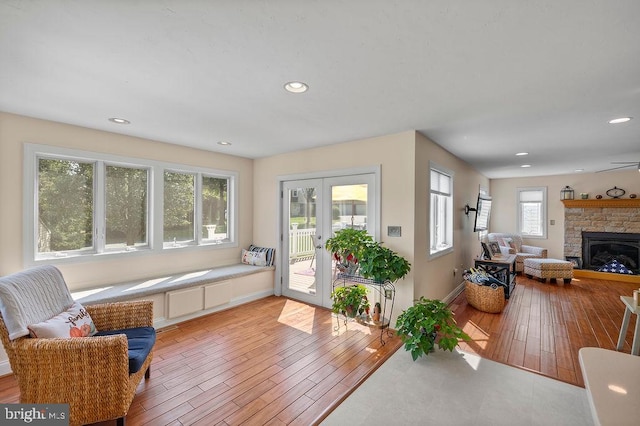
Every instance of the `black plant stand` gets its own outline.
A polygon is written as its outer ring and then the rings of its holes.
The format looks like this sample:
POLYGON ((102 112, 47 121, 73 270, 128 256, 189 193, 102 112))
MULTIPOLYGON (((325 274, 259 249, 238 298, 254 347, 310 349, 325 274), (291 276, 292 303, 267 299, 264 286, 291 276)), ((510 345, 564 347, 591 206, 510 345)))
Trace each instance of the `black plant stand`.
MULTIPOLYGON (((366 286, 373 291, 374 295, 378 296, 373 298, 379 300, 381 305, 380 320, 374 321, 371 315, 366 313, 361 315, 356 314, 354 318, 358 323, 381 330, 380 337, 381 344, 385 345, 384 335, 385 329, 388 337, 393 337, 389 328, 395 300, 395 286, 390 281, 380 282, 364 278, 358 275, 351 275, 339 273, 333 282, 333 289, 339 286, 345 286, 357 284, 361 284, 366 286)), ((346 328, 349 317, 341 314, 336 314, 337 325, 334 330, 340 330, 340 321, 343 321, 346 328)))

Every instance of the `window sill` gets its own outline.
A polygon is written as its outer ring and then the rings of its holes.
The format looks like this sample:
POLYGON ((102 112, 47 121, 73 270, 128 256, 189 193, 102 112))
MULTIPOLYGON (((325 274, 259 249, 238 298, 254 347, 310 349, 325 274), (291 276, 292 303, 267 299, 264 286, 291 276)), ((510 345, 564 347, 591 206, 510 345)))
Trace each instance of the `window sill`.
POLYGON ((200 245, 184 245, 177 247, 160 247, 159 249, 143 248, 145 249, 109 251, 100 253, 93 252, 87 253, 69 253, 64 256, 57 256, 53 255, 45 256, 38 256, 36 259, 26 262, 28 266, 33 266, 45 263, 54 265, 74 263, 91 262, 110 259, 138 257, 139 256, 147 256, 165 253, 169 250, 183 250, 190 251, 233 248, 239 245, 234 242, 216 242, 212 243, 204 243, 200 245))
POLYGON ((432 252, 429 253, 428 259, 431 260, 438 258, 445 255, 453 252, 454 251, 453 246, 452 246, 445 248, 438 251, 432 252))

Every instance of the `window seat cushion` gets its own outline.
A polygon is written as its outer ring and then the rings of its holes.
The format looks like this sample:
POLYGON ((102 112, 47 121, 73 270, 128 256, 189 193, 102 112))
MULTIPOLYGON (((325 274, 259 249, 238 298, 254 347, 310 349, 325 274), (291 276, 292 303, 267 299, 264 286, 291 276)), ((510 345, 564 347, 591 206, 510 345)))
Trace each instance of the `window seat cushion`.
POLYGON ((101 303, 107 303, 131 300, 135 298, 143 298, 147 296, 204 284, 209 284, 229 279, 276 269, 272 266, 255 266, 240 263, 203 270, 180 273, 122 283, 107 285, 103 287, 72 292, 73 299, 78 301, 85 306, 101 303))
POLYGON ((138 327, 126 329, 101 331, 95 334, 95 337, 121 334, 125 334, 127 338, 128 344, 129 370, 129 374, 133 374, 139 371, 152 349, 156 340, 156 333, 154 327, 138 327))

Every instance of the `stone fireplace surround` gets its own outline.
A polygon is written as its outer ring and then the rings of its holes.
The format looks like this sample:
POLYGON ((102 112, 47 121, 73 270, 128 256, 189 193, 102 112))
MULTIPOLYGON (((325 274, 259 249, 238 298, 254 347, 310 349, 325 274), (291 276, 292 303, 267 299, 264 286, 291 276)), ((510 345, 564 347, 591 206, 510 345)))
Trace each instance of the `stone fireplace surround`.
POLYGON ((608 199, 606 200, 564 200, 565 209, 564 232, 564 256, 574 256, 583 258, 582 232, 607 233, 623 233, 627 234, 640 233, 640 199, 608 199))

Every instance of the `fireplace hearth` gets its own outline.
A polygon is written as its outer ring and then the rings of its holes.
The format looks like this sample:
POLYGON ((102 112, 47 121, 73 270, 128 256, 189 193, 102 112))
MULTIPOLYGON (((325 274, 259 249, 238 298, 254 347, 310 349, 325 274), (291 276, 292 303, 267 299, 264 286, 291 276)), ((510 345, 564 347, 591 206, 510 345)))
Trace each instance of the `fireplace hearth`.
POLYGON ((582 247, 583 269, 597 270, 601 267, 615 260, 624 265, 635 274, 640 274, 640 233, 591 232, 582 232, 582 247))

